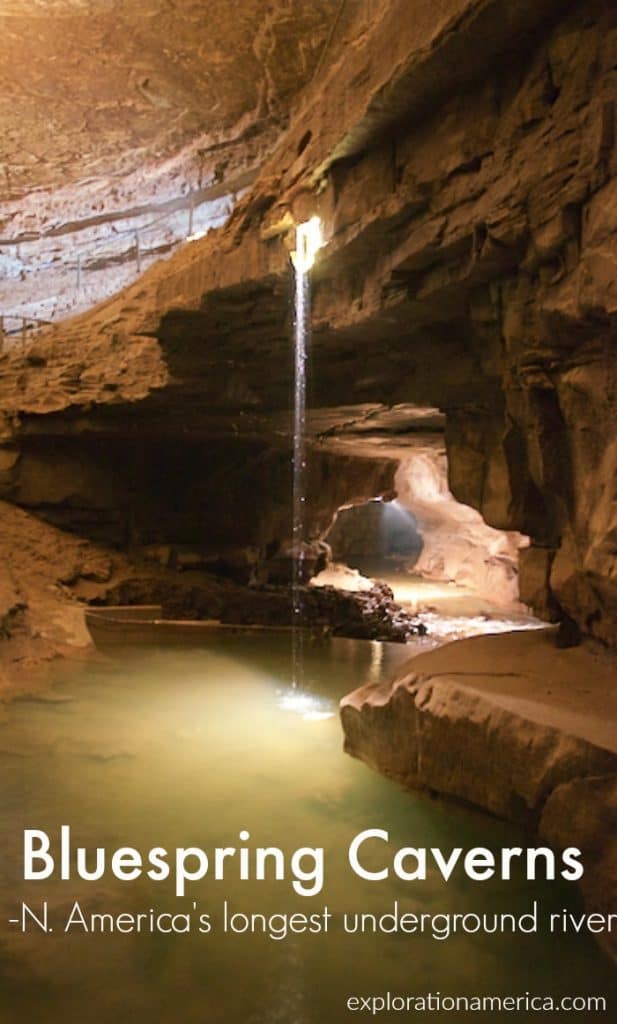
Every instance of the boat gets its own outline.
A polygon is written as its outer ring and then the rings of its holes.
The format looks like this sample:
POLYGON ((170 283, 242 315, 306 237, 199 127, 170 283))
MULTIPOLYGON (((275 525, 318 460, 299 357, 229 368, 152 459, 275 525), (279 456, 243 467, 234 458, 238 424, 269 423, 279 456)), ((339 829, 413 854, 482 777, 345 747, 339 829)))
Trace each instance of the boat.
MULTIPOLYGON (((222 635, 292 635, 291 625, 266 625, 222 622, 218 620, 189 620, 164 618, 162 605, 141 605, 136 606, 90 606, 85 611, 85 624, 96 647, 103 652, 116 647, 171 645, 187 647, 201 646, 222 635)), ((302 628, 302 632, 313 642, 329 638, 331 630, 326 626, 302 628)))

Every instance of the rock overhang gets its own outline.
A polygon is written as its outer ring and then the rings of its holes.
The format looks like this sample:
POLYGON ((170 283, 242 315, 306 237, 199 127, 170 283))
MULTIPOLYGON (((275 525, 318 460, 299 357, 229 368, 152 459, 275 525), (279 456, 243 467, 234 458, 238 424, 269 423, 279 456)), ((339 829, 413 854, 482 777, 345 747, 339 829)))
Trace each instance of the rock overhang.
POLYGON ((606 380, 614 331, 609 290, 602 298, 589 276, 606 249, 613 229, 598 231, 592 209, 610 211, 614 153, 609 144, 614 67, 609 58, 615 35, 607 5, 590 0, 583 12, 565 13, 561 5, 512 4, 505 22, 493 31, 496 4, 481 2, 450 6, 415 36, 399 2, 388 6, 363 44, 340 59, 305 97, 301 110, 250 195, 241 201, 227 228, 156 267, 121 298, 41 339, 39 352, 53 399, 41 395, 42 368, 19 365, 20 399, 9 398, 6 408, 29 416, 54 408, 59 417, 95 419, 127 410, 132 423, 150 411, 185 410, 186 428, 193 429, 205 410, 235 433, 241 411, 255 430, 286 408, 289 398, 290 268, 284 238, 286 213, 299 189, 312 188, 329 242, 314 270, 313 405, 426 404, 445 410, 453 491, 497 527, 528 532, 546 553, 546 567, 569 610, 585 605, 584 617, 594 623, 606 602, 584 568, 587 552, 603 548, 596 522, 571 505, 575 467, 587 464, 594 474, 610 422, 611 388, 602 393, 607 416, 594 417, 590 365, 606 380), (485 64, 458 69, 466 81, 455 95, 444 95, 444 77, 431 74, 457 38, 471 49, 486 43, 485 64), (396 59, 385 73, 368 58, 391 34, 385 29, 397 15, 396 59), (88 343, 88 359, 67 382, 66 365, 88 343), (577 447, 565 472, 557 472, 557 453, 570 450, 572 439, 577 447), (386 99, 406 95, 407 124, 400 106, 386 99), (355 149, 347 148, 347 137, 365 140, 355 149), (577 430, 575 422, 589 422, 590 432, 577 430), (557 548, 561 559, 550 569, 557 548))

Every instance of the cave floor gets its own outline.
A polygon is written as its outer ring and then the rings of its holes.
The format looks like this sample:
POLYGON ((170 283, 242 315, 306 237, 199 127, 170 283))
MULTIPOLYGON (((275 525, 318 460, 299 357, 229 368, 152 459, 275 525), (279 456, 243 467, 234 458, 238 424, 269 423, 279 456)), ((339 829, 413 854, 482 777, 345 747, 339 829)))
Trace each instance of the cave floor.
MULTIPOLYGON (((398 603, 418 616, 429 630, 420 648, 416 642, 409 645, 409 660, 396 660, 395 679, 403 679, 410 674, 449 683, 480 695, 489 714, 491 706, 515 714, 522 719, 583 740, 602 749, 617 753, 617 692, 615 688, 617 656, 597 643, 587 642, 575 648, 558 649, 555 644, 555 629, 520 608, 504 607, 453 583, 433 581, 385 567, 383 563, 366 561, 360 570, 337 564, 319 574, 316 582, 351 589, 367 588, 376 579, 390 586, 398 603)), ((392 689, 392 673, 370 681, 347 698, 355 706, 360 705, 370 687, 377 689, 377 701, 392 689)))
POLYGON ((313 579, 312 585, 330 585, 341 589, 356 590, 369 589, 376 581, 387 584, 392 590, 395 601, 412 614, 417 615, 428 631, 428 646, 437 646, 449 641, 474 636, 522 630, 544 629, 546 624, 529 613, 523 605, 500 604, 471 590, 451 582, 429 580, 378 561, 365 561, 356 569, 340 563, 334 563, 313 579))
MULTIPOLYGON (((556 649, 553 629, 545 629, 464 638, 421 653, 399 666, 390 680, 362 687, 343 698, 341 709, 346 751, 410 789, 420 788, 479 807, 499 817, 526 824, 549 846, 564 849, 571 846, 583 852, 585 870, 580 884, 588 910, 610 913, 616 887, 614 827, 617 804, 617 695, 615 691, 615 654, 590 642, 572 649, 556 649)), ((617 940, 613 931, 599 937, 604 947, 617 959, 617 940)))
POLYGON ((555 648, 553 629, 523 630, 495 635, 469 637, 417 654, 399 669, 399 677, 410 671, 423 677, 450 681, 482 695, 486 701, 540 725, 549 726, 567 735, 578 737, 596 746, 617 753, 617 722, 616 659, 612 653, 591 644, 564 650, 555 648))

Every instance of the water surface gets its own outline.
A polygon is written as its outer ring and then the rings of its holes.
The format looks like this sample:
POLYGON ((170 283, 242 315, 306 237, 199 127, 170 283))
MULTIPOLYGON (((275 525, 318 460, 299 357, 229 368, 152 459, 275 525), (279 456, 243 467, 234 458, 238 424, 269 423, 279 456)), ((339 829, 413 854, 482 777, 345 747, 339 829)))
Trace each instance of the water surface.
MULTIPOLYGON (((441 943, 428 936, 344 935, 337 926, 328 934, 293 936, 279 942, 265 935, 221 935, 219 929, 223 900, 244 913, 305 912, 387 912, 397 899, 401 910, 417 912, 524 912, 536 898, 544 911, 580 907, 573 885, 489 882, 481 885, 456 876, 447 885, 433 872, 425 882, 367 882, 353 875, 347 863, 348 842, 364 828, 384 828, 390 831, 392 846, 499 846, 526 843, 516 829, 454 805, 407 793, 343 753, 338 715, 325 716, 343 693, 410 653, 401 647, 340 640, 308 653, 306 675, 319 699, 311 716, 299 715, 280 699, 290 677, 289 643, 269 638, 227 638, 208 651, 135 653, 59 678, 49 701, 13 703, 0 729, 2 819, 0 901, 1 1024, 129 1021, 192 1024, 334 1024, 347 1019, 346 998, 358 994, 442 992, 454 994, 587 993, 614 995, 614 969, 589 939, 539 936, 458 936, 441 943), (325 891, 308 899, 294 894, 289 881, 204 880, 191 886, 185 899, 176 899, 171 882, 51 881, 22 884, 21 830, 34 827, 54 832, 67 822, 80 845, 118 847, 234 846, 241 829, 248 829, 255 845, 276 845, 288 852, 305 845, 325 848, 325 891), (87 911, 122 912, 198 910, 212 915, 215 931, 208 935, 62 934, 62 925, 74 899, 87 911), (34 906, 48 899, 54 934, 20 933, 8 923, 22 898, 34 906)), ((573 1017, 554 1013, 554 1021, 573 1017)))

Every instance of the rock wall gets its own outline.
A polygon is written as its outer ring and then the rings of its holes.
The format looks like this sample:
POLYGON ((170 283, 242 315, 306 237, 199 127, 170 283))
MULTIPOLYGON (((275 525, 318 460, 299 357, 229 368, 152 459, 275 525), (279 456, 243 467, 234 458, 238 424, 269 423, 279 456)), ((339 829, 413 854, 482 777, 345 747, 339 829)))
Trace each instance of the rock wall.
POLYGON ((0 501, 0 565, 0 699, 0 703, 26 689, 37 689, 45 684, 45 673, 38 671, 60 655, 77 655, 91 644, 83 621, 83 607, 74 599, 77 591, 85 597, 92 597, 103 591, 118 569, 121 558, 113 559, 106 551, 87 542, 61 533, 19 509, 0 501))
MULTIPOLYGON (((171 4, 165 0, 143 0, 136 9, 125 3, 119 10, 97 0, 53 0, 46 4, 6 2, 0 12, 0 58, 6 68, 20 68, 0 97, 4 141, 2 185, 0 189, 0 311, 6 317, 7 344, 19 343, 19 314, 50 320, 86 309, 135 280, 146 267, 187 239, 225 222, 238 194, 253 181, 266 154, 271 151, 288 121, 290 104, 317 69, 339 0, 271 2, 266 12, 259 3, 244 2, 242 12, 226 3, 204 8, 192 3, 171 4)), ((330 51, 340 41, 330 40, 330 51)))
POLYGON ((519 593, 519 551, 527 546, 528 540, 518 533, 497 530, 487 525, 477 511, 456 501, 448 487, 446 454, 443 445, 419 443, 406 449, 394 476, 393 502, 375 502, 340 510, 325 538, 332 549, 333 560, 378 575, 376 563, 416 574, 429 580, 454 583, 505 608, 520 610, 519 593))
POLYGON ((617 456, 614 348, 617 332, 615 277, 617 218, 615 99, 617 88, 617 11, 605 0, 570 3, 518 0, 507 7, 492 0, 449 0, 415 5, 389 0, 307 92, 286 135, 226 227, 154 268, 118 299, 39 338, 25 357, 8 357, 0 390, 8 452, 22 451, 33 437, 174 437, 180 449, 185 438, 256 437, 280 431, 280 414, 289 404, 289 229, 310 211, 322 215, 327 244, 313 274, 314 322, 311 399, 313 406, 329 406, 343 423, 349 409, 369 402, 430 404, 445 411, 451 492, 496 528, 526 534, 533 541, 521 564, 521 596, 549 616, 575 621, 581 630, 610 643, 616 640, 615 509, 617 456))
MULTIPOLYGON (((346 750, 409 788, 420 787, 461 800, 533 829, 559 850, 574 845, 582 850, 585 871, 581 884, 589 910, 612 914, 617 890, 614 866, 615 795, 617 783, 617 746, 615 740, 614 656, 595 657, 589 650, 557 652, 542 631, 462 640, 410 660, 394 680, 365 686, 345 697, 340 705, 346 750)), ((616 935, 608 933, 602 938, 613 956, 617 957, 616 935)))
POLYGON ((427 579, 453 582, 504 607, 515 608, 519 603, 519 551, 526 546, 528 540, 519 533, 497 530, 487 525, 478 511, 455 500, 448 487, 445 452, 437 451, 413 454, 399 465, 394 479, 399 503, 413 514, 423 539, 423 547, 415 566, 415 571, 427 579))
MULTIPOLYGON (((273 556, 291 542, 291 461, 288 449, 262 439, 225 438, 216 442, 197 439, 126 437, 119 435, 100 440, 89 436, 32 437, 17 450, 0 452, 0 496, 19 505, 57 527, 110 546, 135 552, 158 546, 166 549, 168 559, 188 548, 197 556, 234 558, 243 552, 253 565, 273 556)), ((388 456, 368 458, 327 451, 311 452, 308 470, 307 530, 312 539, 324 533, 340 504, 366 500, 391 489, 397 462, 388 456)))

